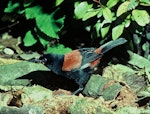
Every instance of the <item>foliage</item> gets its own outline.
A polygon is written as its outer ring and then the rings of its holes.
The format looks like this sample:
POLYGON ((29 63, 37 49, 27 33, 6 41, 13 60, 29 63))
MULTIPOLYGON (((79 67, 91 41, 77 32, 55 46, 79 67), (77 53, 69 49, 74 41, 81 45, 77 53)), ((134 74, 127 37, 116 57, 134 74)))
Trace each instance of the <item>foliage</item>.
MULTIPOLYGON (((97 21, 93 27, 96 30, 96 37, 100 37, 104 38, 112 33, 112 39, 114 39, 114 40, 120 37, 124 32, 126 28, 131 28, 132 25, 133 27, 132 23, 136 22, 137 24, 138 25, 142 27, 149 23, 150 21, 148 12, 146 6, 150 6, 150 4, 149 0, 138 0, 140 1, 134 0, 127 1, 113 0, 108 0, 108 2, 106 3, 102 3, 100 0, 98 1, 95 0, 96 3, 98 3, 95 8, 94 2, 93 4, 89 3, 86 1, 80 2, 76 2, 75 7, 75 11, 74 11, 76 19, 82 19, 82 21, 85 21, 93 17, 97 19, 97 21)), ((135 27, 134 29, 136 29, 135 27)), ((92 33, 94 34, 94 32, 92 33)))
MULTIPOLYGON (((23 40, 24 44, 24 46, 28 46, 27 47, 35 45, 35 44, 40 42, 45 49, 47 49, 49 45, 49 41, 50 42, 55 39, 59 39, 58 32, 60 31, 64 24, 65 15, 63 14, 58 14, 60 13, 60 9, 58 6, 64 1, 62 0, 56 0, 54 3, 54 5, 50 6, 49 10, 44 11, 44 7, 40 4, 42 1, 38 4, 33 0, 28 1, 24 0, 25 1, 20 1, 10 0, 8 4, 7 8, 5 8, 5 13, 16 13, 25 15, 26 19, 28 20, 32 19, 35 20, 35 24, 33 28, 29 29, 26 33, 23 40)), ((64 47, 64 52, 66 52, 67 52, 68 49, 65 51, 65 49, 64 47)))
MULTIPOLYGON (((74 12, 75 16, 76 19, 80 19, 84 22, 90 22, 90 20, 96 20, 95 23, 90 26, 92 28, 90 29, 92 38, 96 38, 100 37, 104 39, 105 41, 107 38, 111 38, 114 40, 122 36, 127 38, 130 42, 132 42, 132 38, 135 34, 139 36, 139 35, 143 34, 142 39, 143 38, 145 41, 149 37, 150 31, 147 30, 147 33, 142 34, 144 33, 142 32, 146 31, 146 27, 150 22, 150 11, 149 13, 150 5, 150 1, 148 0, 110 0, 106 1, 100 0, 94 0, 94 2, 93 3, 86 1, 77 1, 75 4, 75 8, 74 12)), ((144 42, 143 46, 144 48, 143 49, 147 48, 148 50, 149 43, 145 44, 144 42)), ((130 47, 132 47, 133 43, 131 43, 130 47)), ((134 41, 136 41, 141 38, 139 38, 134 41)), ((134 45, 138 45, 140 44, 136 44, 134 45)), ((135 47, 138 48, 140 47, 135 47)))
MULTIPOLYGON (((54 40, 60 40, 60 36, 66 34, 71 29, 67 26, 69 25, 81 27, 79 23, 83 23, 84 29, 88 31, 91 35, 92 40, 97 39, 102 44, 105 40, 109 40, 113 39, 114 40, 120 37, 124 37, 129 40, 130 44, 130 48, 140 54, 142 49, 144 52, 144 57, 148 57, 149 50, 145 52, 149 47, 150 37, 150 29, 149 25, 150 21, 150 12, 149 14, 150 6, 150 0, 110 0, 106 1, 102 0, 76 0, 72 1, 56 0, 51 2, 44 0, 45 1, 37 0, 39 1, 32 0, 28 1, 10 0, 6 9, 5 7, 5 12, 11 12, 20 14, 25 15, 27 20, 35 20, 34 27, 30 28, 26 33, 23 40, 24 42, 24 46, 32 46, 40 42, 46 51, 51 49, 53 50, 48 52, 54 52, 52 47, 50 43, 54 40), (76 24, 71 20, 76 20, 78 24, 76 24), (62 7, 67 7, 65 11, 62 7), (49 45, 51 47, 48 49, 49 45)), ((70 51, 64 47, 63 52, 70 51)), ((60 44, 56 45, 53 46, 58 48, 60 44)), ((70 38, 71 40, 74 38, 70 38)))

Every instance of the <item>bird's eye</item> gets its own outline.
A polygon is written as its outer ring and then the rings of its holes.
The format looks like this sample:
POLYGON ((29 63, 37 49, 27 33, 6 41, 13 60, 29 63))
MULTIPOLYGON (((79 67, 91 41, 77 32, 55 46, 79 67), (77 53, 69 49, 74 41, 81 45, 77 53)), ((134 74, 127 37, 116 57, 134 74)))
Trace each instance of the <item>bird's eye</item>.
POLYGON ((42 61, 45 63, 46 61, 47 63, 47 59, 45 57, 42 61))

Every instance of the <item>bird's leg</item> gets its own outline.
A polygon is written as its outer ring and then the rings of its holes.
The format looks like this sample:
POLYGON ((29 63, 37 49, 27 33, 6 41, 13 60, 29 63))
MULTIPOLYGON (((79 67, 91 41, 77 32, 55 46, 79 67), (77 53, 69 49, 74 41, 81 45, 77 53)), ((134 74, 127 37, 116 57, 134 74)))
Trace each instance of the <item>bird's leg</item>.
POLYGON ((72 93, 72 95, 76 95, 77 94, 83 90, 83 87, 79 87, 77 90, 72 93))

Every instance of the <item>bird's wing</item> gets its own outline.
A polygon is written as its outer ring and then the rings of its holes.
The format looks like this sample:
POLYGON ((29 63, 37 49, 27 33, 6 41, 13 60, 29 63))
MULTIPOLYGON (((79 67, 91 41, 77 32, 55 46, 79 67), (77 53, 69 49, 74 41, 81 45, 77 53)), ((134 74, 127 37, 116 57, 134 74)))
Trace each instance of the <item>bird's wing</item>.
POLYGON ((96 48, 83 48, 79 49, 79 50, 82 55, 82 62, 81 67, 85 66, 90 63, 102 57, 102 55, 95 52, 96 48))
POLYGON ((74 69, 80 69, 87 68, 90 63, 101 57, 101 55, 96 53, 95 51, 94 53, 95 49, 96 48, 80 48, 82 49, 78 49, 66 54, 65 53, 64 60, 62 70, 63 71, 70 71, 74 69))

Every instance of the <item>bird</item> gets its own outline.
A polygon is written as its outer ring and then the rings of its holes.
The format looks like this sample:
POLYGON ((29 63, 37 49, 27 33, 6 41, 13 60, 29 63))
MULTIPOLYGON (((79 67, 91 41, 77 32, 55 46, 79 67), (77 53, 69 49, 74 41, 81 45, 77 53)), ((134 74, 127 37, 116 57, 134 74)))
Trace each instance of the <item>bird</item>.
POLYGON ((78 86, 79 86, 78 89, 73 92, 74 95, 79 93, 82 92, 86 84, 90 78, 93 72, 94 72, 94 68, 99 65, 100 61, 104 54, 110 50, 115 47, 126 43, 128 41, 124 38, 118 38, 118 39, 110 41, 104 44, 97 48, 91 47, 76 49, 72 51, 65 54, 56 54, 52 53, 44 54, 42 56, 37 59, 31 60, 32 62, 41 63, 45 65, 47 67, 53 72, 57 75, 63 76, 70 79, 75 81, 78 86))

